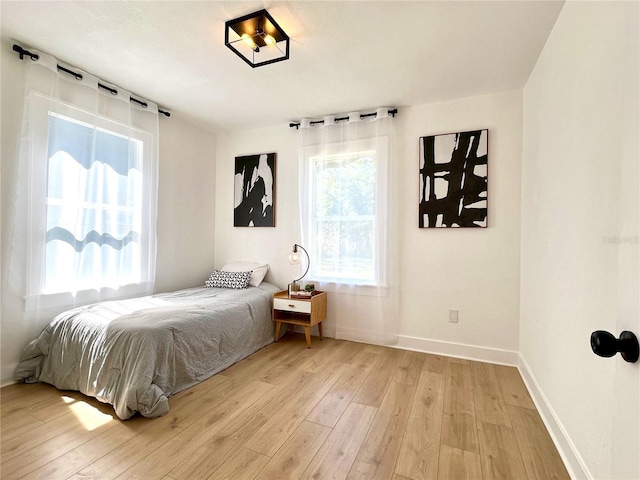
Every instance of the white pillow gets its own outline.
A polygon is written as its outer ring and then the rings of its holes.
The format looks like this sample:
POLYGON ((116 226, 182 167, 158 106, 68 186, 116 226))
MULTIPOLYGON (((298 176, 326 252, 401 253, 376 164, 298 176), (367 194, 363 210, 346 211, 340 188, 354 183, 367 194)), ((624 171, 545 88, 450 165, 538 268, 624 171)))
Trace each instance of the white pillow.
POLYGON ((249 281, 249 285, 258 287, 263 280, 269 269, 269 265, 257 262, 235 262, 224 265, 221 269, 221 271, 232 272, 253 271, 249 281))

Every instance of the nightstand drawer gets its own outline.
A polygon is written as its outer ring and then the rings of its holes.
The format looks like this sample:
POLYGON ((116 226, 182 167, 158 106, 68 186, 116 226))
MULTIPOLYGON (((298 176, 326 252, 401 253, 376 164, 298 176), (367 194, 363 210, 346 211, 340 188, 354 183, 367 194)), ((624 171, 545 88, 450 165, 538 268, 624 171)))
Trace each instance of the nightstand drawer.
POLYGON ((294 300, 290 299, 274 298, 274 309, 278 310, 282 310, 295 312, 306 313, 311 313, 311 302, 309 301, 294 300))

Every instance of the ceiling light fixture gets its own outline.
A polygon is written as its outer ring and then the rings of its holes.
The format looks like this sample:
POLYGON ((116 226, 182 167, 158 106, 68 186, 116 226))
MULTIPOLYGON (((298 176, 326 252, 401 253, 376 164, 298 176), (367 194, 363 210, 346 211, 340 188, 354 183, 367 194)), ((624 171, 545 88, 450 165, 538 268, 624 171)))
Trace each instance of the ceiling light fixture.
POLYGON ((225 25, 225 45, 252 67, 257 67, 289 59, 289 52, 290 40, 288 36, 266 10, 261 10, 242 17, 227 21, 225 25))

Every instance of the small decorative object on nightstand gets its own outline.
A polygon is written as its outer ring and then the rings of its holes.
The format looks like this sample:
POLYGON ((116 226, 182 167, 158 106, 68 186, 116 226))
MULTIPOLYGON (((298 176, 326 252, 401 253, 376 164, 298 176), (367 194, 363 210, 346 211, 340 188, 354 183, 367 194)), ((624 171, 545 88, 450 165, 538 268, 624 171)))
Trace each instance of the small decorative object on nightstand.
POLYGON ((275 337, 275 342, 279 341, 281 325, 283 323, 288 324, 291 330, 294 325, 300 325, 304 327, 305 335, 308 349, 311 345, 310 327, 317 325, 320 339, 322 340, 323 336, 322 331, 322 321, 326 318, 327 308, 327 293, 317 291, 309 292, 309 297, 299 296, 290 296, 287 291, 282 291, 274 294, 273 307, 273 320, 276 324, 275 337))

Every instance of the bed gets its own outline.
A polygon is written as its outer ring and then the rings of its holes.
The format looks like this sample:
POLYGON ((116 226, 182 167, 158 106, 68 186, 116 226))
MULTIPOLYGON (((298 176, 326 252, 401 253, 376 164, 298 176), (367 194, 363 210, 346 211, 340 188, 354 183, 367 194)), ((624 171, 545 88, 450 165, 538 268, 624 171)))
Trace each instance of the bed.
POLYGON ((45 327, 41 334, 26 346, 16 371, 16 379, 30 383, 46 382, 62 390, 76 390, 113 406, 118 417, 125 420, 137 412, 146 417, 164 416, 169 410, 168 397, 208 378, 274 341, 271 308, 273 294, 281 289, 269 283, 262 282, 255 286, 240 289, 232 288, 200 287, 133 299, 105 302, 73 309, 59 315, 45 327))

